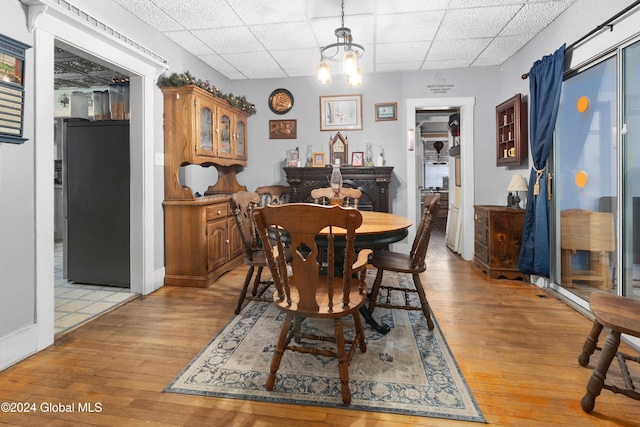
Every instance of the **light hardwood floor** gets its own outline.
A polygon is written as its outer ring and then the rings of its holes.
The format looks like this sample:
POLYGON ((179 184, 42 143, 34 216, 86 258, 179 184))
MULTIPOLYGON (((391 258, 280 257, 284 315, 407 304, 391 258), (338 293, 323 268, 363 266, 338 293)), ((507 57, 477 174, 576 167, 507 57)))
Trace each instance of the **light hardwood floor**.
MULTIPOLYGON (((185 426, 409 426, 470 426, 474 423, 338 409, 307 407, 162 393, 164 388, 233 315, 237 295, 246 270, 241 266, 207 289, 165 287, 143 299, 137 299, 65 335, 49 348, 0 373, 0 402, 37 403, 37 414, 0 413, 0 425, 34 425, 185 426), (40 402, 68 404, 76 403, 75 413, 40 412, 40 402), (78 413, 78 403, 101 402, 101 413, 78 413)), ((604 390, 590 416, 580 409, 580 400, 591 372, 576 361, 592 322, 540 288, 518 281, 489 279, 470 263, 462 260, 445 248, 441 236, 434 238, 428 255, 429 267, 423 281, 436 318, 489 425, 496 426, 640 426, 640 402, 604 390)))

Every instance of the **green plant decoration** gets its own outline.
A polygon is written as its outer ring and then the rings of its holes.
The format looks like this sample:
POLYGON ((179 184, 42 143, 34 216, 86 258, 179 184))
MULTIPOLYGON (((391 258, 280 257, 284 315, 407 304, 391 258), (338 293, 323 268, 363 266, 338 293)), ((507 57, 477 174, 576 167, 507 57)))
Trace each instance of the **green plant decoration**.
POLYGON ((227 94, 221 91, 207 81, 195 78, 187 71, 181 74, 174 73, 168 76, 160 76, 157 85, 160 87, 179 87, 193 85, 201 88, 209 92, 215 96, 228 102, 232 107, 237 108, 245 112, 251 116, 256 114, 256 109, 254 104, 248 102, 244 96, 236 96, 231 93, 227 94))

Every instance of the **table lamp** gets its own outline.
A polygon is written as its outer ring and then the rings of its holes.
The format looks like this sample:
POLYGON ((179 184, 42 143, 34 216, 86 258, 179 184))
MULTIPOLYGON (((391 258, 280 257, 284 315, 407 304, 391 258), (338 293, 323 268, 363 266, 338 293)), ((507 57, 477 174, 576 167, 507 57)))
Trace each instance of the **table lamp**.
POLYGON ((520 204, 520 198, 518 192, 521 191, 528 191, 528 187, 524 177, 521 175, 513 175, 507 189, 509 193, 507 207, 514 209, 521 209, 520 204), (511 195, 515 191, 515 196, 511 195))

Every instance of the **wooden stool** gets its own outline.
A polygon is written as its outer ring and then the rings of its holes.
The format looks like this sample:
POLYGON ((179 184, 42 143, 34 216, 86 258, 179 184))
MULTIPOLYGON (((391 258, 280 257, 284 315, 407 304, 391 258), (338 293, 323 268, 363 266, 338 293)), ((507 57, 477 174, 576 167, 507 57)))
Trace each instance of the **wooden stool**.
POLYGON ((621 332, 636 337, 640 337, 640 301, 633 300, 604 293, 593 292, 590 296, 590 308, 595 317, 592 329, 583 346, 583 350, 579 358, 579 364, 584 367, 588 365, 590 357, 596 349, 601 350, 600 358, 586 387, 587 391, 581 402, 582 409, 589 414, 595 406, 595 400, 603 388, 607 389, 615 393, 620 393, 636 400, 640 400, 640 392, 636 391, 630 376, 626 361, 629 360, 640 363, 640 357, 634 357, 618 351, 621 332), (618 360, 626 388, 621 388, 614 385, 605 383, 607 372, 615 356, 618 360), (597 340, 604 326, 610 330, 602 348, 597 347, 597 340))

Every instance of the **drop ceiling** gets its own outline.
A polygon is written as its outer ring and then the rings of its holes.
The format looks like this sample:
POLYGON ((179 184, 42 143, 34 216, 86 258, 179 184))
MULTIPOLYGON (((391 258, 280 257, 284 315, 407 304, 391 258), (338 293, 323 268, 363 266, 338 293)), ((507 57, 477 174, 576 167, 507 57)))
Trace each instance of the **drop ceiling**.
POLYGON ((64 89, 105 87, 114 82, 128 82, 128 77, 121 74, 107 67, 98 64, 90 60, 67 51, 59 47, 56 47, 54 57, 54 89, 64 89))
MULTIPOLYGON (((351 28, 354 42, 364 45, 366 52, 359 62, 363 73, 461 68, 500 65, 567 9, 576 0, 345 0, 344 26, 351 28)), ((320 58, 319 47, 335 42, 334 30, 341 26, 341 5, 339 0, 112 0, 120 5, 230 79, 253 79, 313 76, 320 58)))

